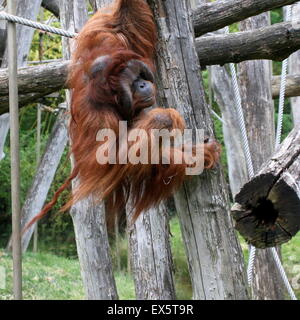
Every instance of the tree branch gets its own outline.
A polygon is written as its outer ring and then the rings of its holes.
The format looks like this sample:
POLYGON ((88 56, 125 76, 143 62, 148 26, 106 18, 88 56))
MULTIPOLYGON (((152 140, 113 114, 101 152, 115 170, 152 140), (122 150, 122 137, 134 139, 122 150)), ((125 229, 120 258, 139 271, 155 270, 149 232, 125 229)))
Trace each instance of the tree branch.
MULTIPOLYGON (((300 24, 281 23, 268 27, 249 32, 242 32, 226 35, 218 35, 202 37, 196 39, 196 45, 198 54, 202 67, 209 65, 223 65, 227 63, 233 62, 237 63, 245 60, 266 59, 275 60, 282 60, 286 58, 293 52, 300 49, 300 24)), ((36 101, 42 97, 66 87, 66 82, 68 61, 63 61, 19 69, 19 103, 21 107, 31 102, 36 101)), ((0 69, 0 115, 8 111, 8 78, 7 69, 0 69)), ((287 97, 295 96, 300 94, 300 76, 289 76, 287 84, 287 97)), ((278 77, 273 80, 273 98, 278 98, 278 77)))
POLYGON ((207 3, 200 6, 193 11, 193 21, 196 35, 199 36, 209 32, 215 31, 233 23, 243 20, 251 16, 257 15, 263 12, 267 11, 297 2, 297 0, 231 0, 226 1, 219 1, 207 3))
MULTIPOLYGON (((21 107, 42 97, 51 93, 59 90, 66 85, 67 68, 69 63, 68 61, 58 62, 31 67, 20 68, 18 71, 18 79, 19 101, 20 108, 21 107)), ((8 73, 7 69, 0 69, 0 115, 8 111, 8 73)))
POLYGON ((300 23, 279 23, 268 27, 262 28, 251 31, 240 32, 224 35, 217 35, 201 37, 196 39, 196 47, 199 57, 201 66, 204 67, 208 65, 223 65, 231 62, 238 63, 247 60, 254 60, 265 59, 277 61, 281 61, 287 58, 292 53, 300 49, 300 23))
MULTIPOLYGON (((286 92, 286 97, 291 97, 300 96, 300 75, 289 75, 288 77, 287 75, 286 92)), ((279 97, 280 89, 281 77, 279 76, 275 76, 274 78, 273 76, 272 87, 272 91, 273 99, 277 99, 279 97)))

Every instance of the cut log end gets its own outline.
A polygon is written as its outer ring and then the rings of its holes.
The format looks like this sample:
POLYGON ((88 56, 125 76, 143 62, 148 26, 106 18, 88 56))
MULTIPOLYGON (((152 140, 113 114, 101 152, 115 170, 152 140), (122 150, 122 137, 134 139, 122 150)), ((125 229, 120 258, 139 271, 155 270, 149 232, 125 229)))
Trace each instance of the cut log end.
POLYGON ((273 175, 268 174, 257 177, 245 185, 236 197, 236 202, 232 209, 232 214, 235 221, 235 227, 250 245, 263 249, 269 247, 273 247, 284 243, 290 240, 300 229, 300 200, 296 190, 283 179, 277 181, 273 175))

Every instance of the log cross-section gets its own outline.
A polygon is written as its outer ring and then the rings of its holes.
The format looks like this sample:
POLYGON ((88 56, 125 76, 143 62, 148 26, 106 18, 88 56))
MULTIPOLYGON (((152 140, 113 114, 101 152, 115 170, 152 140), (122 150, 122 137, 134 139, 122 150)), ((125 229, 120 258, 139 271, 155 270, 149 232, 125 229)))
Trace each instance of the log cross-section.
POLYGON ((292 131, 269 161, 265 163, 258 174, 249 182, 243 187, 235 199, 236 202, 231 210, 236 223, 235 227, 248 242, 254 246, 260 248, 272 247, 289 241, 300 229, 300 130, 299 126, 292 131))

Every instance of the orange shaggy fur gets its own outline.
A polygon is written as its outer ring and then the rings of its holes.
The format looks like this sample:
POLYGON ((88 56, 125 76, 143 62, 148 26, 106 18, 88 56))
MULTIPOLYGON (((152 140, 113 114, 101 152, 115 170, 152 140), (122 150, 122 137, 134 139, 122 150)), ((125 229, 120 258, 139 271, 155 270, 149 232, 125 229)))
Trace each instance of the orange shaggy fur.
MULTIPOLYGON (((142 0, 116 0, 112 6, 96 13, 86 24, 77 38, 69 75, 69 83, 72 90, 70 137, 72 142, 71 149, 75 164, 73 171, 64 185, 58 190, 53 199, 30 223, 30 225, 39 219, 49 211, 56 201, 59 195, 76 176, 79 180, 79 185, 73 192, 70 200, 62 210, 68 209, 77 201, 91 194, 98 200, 106 200, 108 211, 112 215, 123 209, 129 197, 135 210, 134 219, 143 211, 172 195, 180 186, 185 178, 186 163, 180 165, 172 163, 168 165, 146 165, 142 164, 134 165, 109 164, 101 165, 97 162, 96 153, 101 143, 96 141, 96 136, 99 129, 108 127, 118 133, 119 122, 122 118, 117 110, 122 107, 119 100, 119 90, 120 74, 130 60, 137 60, 142 61, 154 72, 154 60, 156 41, 156 30, 151 11, 146 2, 142 0), (110 62, 105 70, 104 76, 107 81, 99 78, 91 78, 90 73, 94 60, 102 56, 110 56, 110 62)), ((184 121, 176 110, 156 108, 147 113, 141 112, 136 118, 132 119, 131 128, 138 128, 145 129, 148 133, 152 129, 179 129, 183 131, 185 127, 184 121)), ((204 145, 205 163, 205 168, 212 168, 219 157, 219 148, 217 143, 208 143, 204 145)), ((133 103, 133 109, 138 109, 141 103, 137 98, 133 103)), ((172 152, 182 152, 180 149, 172 152)))

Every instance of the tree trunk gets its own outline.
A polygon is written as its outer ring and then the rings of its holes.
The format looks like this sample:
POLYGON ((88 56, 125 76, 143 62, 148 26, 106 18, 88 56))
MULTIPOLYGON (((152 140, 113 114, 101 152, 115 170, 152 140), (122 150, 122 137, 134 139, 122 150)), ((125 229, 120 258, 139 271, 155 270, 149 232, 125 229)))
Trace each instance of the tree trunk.
POLYGON ((277 61, 281 61, 289 57, 290 54, 300 49, 300 31, 299 24, 286 23, 280 23, 270 26, 260 28, 260 29, 234 33, 226 35, 210 35, 202 37, 196 39, 196 48, 199 54, 200 63, 202 67, 209 65, 224 64, 232 62, 236 63, 247 60, 252 60, 265 59, 277 61))
MULTIPOLYGON (((30 67, 27 67, 18 69, 18 81, 19 103, 19 107, 23 107, 32 102, 36 102, 40 99, 47 95, 57 91, 66 86, 68 62, 63 61, 58 63, 57 62, 30 67)), ((8 85, 8 69, 0 69, 0 114, 5 113, 8 109, 9 102, 8 85)))
MULTIPOLYGON (((60 61, 34 66, 26 67, 18 69, 19 106, 22 107, 30 103, 37 102, 44 97, 63 88, 67 88, 67 69, 70 61, 60 61)), ((0 69, 0 115, 8 111, 8 103, 9 99, 8 94, 8 69, 0 69)), ((300 96, 300 74, 287 76, 286 97, 300 96)), ((272 95, 274 99, 278 98, 279 96, 281 77, 276 75, 272 80, 272 95)))
MULTIPOLYGON (((49 190, 62 156, 64 150, 68 140, 65 116, 61 114, 58 117, 54 126, 43 157, 39 165, 31 187, 28 192, 26 199, 22 208, 22 225, 23 227, 40 212, 45 202, 49 190)), ((24 253, 27 249, 35 227, 35 223, 22 237, 22 250, 24 253)))
MULTIPOLYGON (((28 52, 29 52, 34 30, 17 24, 17 31, 16 40, 18 44, 17 48, 17 62, 19 67, 26 65, 27 61, 28 52)), ((17 2, 17 15, 34 20, 36 20, 39 11, 41 0, 25 0, 17 2)), ((7 59, 6 36, 6 22, 0 21, 0 58, 3 58, 0 61, 1 68, 7 68, 7 59)), ((6 139, 9 127, 9 117, 4 117, 0 124, 0 145, 4 146, 6 139)), ((7 107, 3 113, 8 112, 8 102, 7 107)))
MULTIPOLYGON (((22 67, 26 65, 29 51, 31 46, 32 39, 35 29, 17 24, 17 38, 18 48, 17 57, 18 67, 22 67)), ((37 16, 38 16, 41 5, 41 0, 23 0, 17 2, 17 10, 16 15, 25 18, 32 20, 36 20, 37 16)), ((1 67, 3 68, 7 66, 7 48, 6 48, 1 67)))
MULTIPOLYGON (((241 63, 238 67, 242 102, 251 152, 254 171, 257 172, 264 161, 270 157, 274 151, 275 139, 274 114, 274 109, 271 91, 271 75, 272 69, 269 61, 248 61, 241 63)), ((258 250, 256 256, 254 267, 253 290, 254 299, 279 300, 284 299, 284 288, 278 271, 274 263, 271 250, 258 250)), ((267 27, 270 23, 270 18, 268 12, 258 16, 250 18, 242 22, 240 26, 241 30, 246 32, 263 27, 267 27)))
POLYGON ((285 140, 270 160, 265 163, 259 173, 244 186, 236 198, 236 203, 233 208, 233 212, 237 228, 246 239, 250 243, 260 248, 264 248, 278 245, 289 241, 300 229, 300 192, 299 188, 300 172, 300 128, 296 127, 285 140))
POLYGON ((243 150, 241 133, 239 129, 237 114, 234 110, 234 96, 232 79, 226 67, 216 66, 211 66, 209 69, 211 76, 211 81, 215 99, 222 113, 223 124, 222 125, 225 144, 226 148, 228 167, 229 182, 233 198, 240 190, 243 185, 248 179, 248 174, 245 156, 241 150, 243 150))
POLYGON ((81 274, 85 291, 86 299, 91 300, 114 300, 118 299, 117 289, 114 278, 106 225, 104 204, 97 205, 93 204, 95 200, 91 198, 87 198, 76 203, 71 210, 71 214, 74 224, 78 255, 81 268, 81 274))
MULTIPOLYGON (((90 197, 75 204, 71 210, 71 215, 73 220, 76 238, 78 256, 79 258, 86 298, 90 300, 108 300, 117 299, 118 297, 115 281, 112 271, 112 263, 109 249, 109 245, 105 219, 105 211, 104 204, 94 205, 94 199, 90 197)), ((60 15, 63 28, 70 31, 80 31, 87 18, 86 4, 84 0, 76 0, 71 2, 66 0, 60 0, 60 15)), ((67 39, 63 39, 63 49, 64 59, 70 59, 70 42, 73 40, 67 39)), ((67 100, 70 104, 70 93, 67 93, 67 100)), ((77 186, 75 181, 73 187, 77 186)))
MULTIPOLYGON (((298 83, 298 95, 300 96, 300 51, 296 52, 290 56, 289 61, 289 74, 294 75, 294 74, 298 75, 299 82, 298 83)), ((291 98, 291 103, 293 118, 295 126, 300 124, 300 97, 294 97, 295 98, 291 98)), ((292 22, 297 23, 299 23, 300 11, 300 3, 297 3, 292 6, 292 22)))
MULTIPOLYGON (((228 196, 221 171, 219 167, 214 170, 204 173, 199 177, 195 177, 185 184, 175 197, 176 207, 180 217, 182 230, 189 263, 189 267, 192 281, 194 299, 247 299, 247 292, 244 274, 244 265, 240 246, 236 237, 228 210, 228 196)), ((160 42, 157 73, 158 77, 158 90, 161 100, 166 107, 175 107, 184 117, 189 128, 205 128, 206 133, 213 136, 213 127, 208 108, 204 99, 204 93, 200 76, 198 58, 196 53, 192 27, 190 19, 190 12, 189 1, 157 0, 150 1, 153 8, 158 27, 160 42)))
POLYGON ((127 208, 129 213, 127 218, 129 242, 131 257, 131 268, 134 276, 136 296, 138 300, 175 300, 175 290, 173 276, 173 268, 172 257, 169 239, 169 221, 167 212, 165 207, 162 203, 158 208, 153 208, 141 214, 134 225, 130 224, 132 215, 129 205, 127 208))
POLYGON ((112 1, 110 0, 89 0, 89 1, 93 8, 94 12, 95 12, 100 9, 104 7, 109 6, 112 1))

